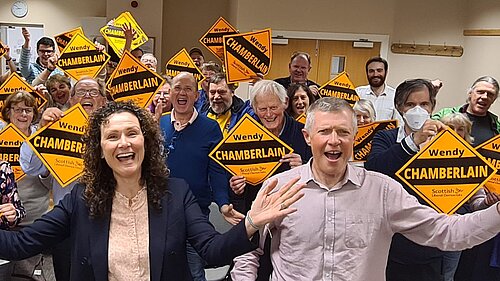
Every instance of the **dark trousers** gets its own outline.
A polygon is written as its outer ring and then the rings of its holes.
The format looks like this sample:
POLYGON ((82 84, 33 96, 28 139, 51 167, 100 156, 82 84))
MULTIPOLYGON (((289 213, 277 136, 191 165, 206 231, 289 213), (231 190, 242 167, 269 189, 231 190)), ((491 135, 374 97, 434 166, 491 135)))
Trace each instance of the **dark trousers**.
POLYGON ((455 281, 500 281, 500 268, 492 267, 490 265, 490 260, 493 249, 494 242, 494 238, 485 242, 470 249, 462 251, 462 253, 457 270, 455 274, 455 281))
POLYGON ((442 258, 436 258, 429 261, 431 262, 424 264, 403 264, 390 260, 388 260, 386 271, 386 281, 440 281, 444 280, 442 273, 442 258))

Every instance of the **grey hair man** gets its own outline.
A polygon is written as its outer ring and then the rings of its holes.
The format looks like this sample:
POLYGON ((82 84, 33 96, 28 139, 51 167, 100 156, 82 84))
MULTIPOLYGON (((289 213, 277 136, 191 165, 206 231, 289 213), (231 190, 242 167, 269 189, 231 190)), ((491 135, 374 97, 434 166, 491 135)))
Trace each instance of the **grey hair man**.
MULTIPOLYGON (((449 216, 445 214, 439 214, 429 207, 419 204, 415 197, 411 196, 394 180, 384 175, 351 165, 349 161, 357 128, 355 113, 348 103, 334 98, 322 98, 312 104, 308 110, 306 125, 303 131, 305 140, 312 148, 313 157, 308 163, 272 177, 268 181, 278 180, 277 190, 291 178, 301 177, 298 183, 306 183, 304 199, 291 206, 298 209, 292 218, 273 222, 268 226, 272 236, 270 251, 273 264, 272 280, 350 280, 354 281, 369 280, 384 281, 388 253, 392 237, 396 233, 401 233, 416 243, 438 247, 444 250, 457 250, 473 246, 490 238, 500 231, 500 211, 497 204, 485 210, 463 216, 449 216)), ((254 280, 258 265, 259 249, 235 259, 235 267, 232 273, 233 280, 254 280)), ((289 208, 285 199, 281 208, 289 208)), ((261 235, 266 235, 267 231, 260 231, 261 235)))

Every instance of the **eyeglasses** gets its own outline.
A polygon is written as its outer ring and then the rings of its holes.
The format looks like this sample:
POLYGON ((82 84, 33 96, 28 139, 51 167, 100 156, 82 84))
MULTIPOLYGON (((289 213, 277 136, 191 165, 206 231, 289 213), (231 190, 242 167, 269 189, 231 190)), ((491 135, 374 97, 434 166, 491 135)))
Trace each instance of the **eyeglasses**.
POLYGON ((26 114, 30 114, 34 112, 34 109, 32 108, 19 108, 11 107, 11 109, 12 109, 14 113, 18 114, 22 114, 24 111, 26 114))
POLYGON ((88 94, 92 97, 96 97, 100 95, 100 91, 95 89, 91 89, 89 90, 79 90, 75 91, 75 95, 79 97, 83 97, 87 95, 88 94))
POLYGON ((189 87, 183 88, 179 87, 175 87, 170 90, 176 93, 179 93, 183 91, 188 94, 188 93, 192 93, 196 91, 192 90, 194 89, 189 87))
POLYGON ((39 49, 38 52, 43 53, 51 54, 54 53, 54 50, 47 50, 39 49))

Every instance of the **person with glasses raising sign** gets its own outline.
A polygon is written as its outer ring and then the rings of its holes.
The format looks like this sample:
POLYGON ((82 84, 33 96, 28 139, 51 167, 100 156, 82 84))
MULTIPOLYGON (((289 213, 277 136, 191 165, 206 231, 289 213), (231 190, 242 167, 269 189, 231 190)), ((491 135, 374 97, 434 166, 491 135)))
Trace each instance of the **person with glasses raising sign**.
POLYGON ((57 58, 55 51, 55 43, 50 37, 41 37, 37 42, 37 53, 38 57, 35 63, 30 63, 31 52, 30 47, 30 34, 27 28, 23 27, 22 30, 22 34, 24 38, 24 43, 22 47, 19 63, 21 73, 28 83, 32 84, 36 77, 46 71, 47 77, 53 74, 63 74, 63 72, 56 68, 57 58))

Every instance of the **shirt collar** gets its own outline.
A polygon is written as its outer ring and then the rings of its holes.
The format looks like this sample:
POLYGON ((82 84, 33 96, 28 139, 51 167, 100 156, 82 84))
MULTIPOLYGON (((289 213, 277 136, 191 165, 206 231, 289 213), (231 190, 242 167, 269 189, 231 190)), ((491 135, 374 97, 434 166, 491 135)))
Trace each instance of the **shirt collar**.
MULTIPOLYGON (((195 121, 198 116, 198 112, 197 112, 196 108, 193 108, 193 113, 190 119, 187 123, 187 124, 191 124, 195 121)), ((176 109, 172 108, 171 115, 171 121, 172 123, 176 122, 175 115, 175 110, 176 109)))
MULTIPOLYGON (((387 95, 386 91, 387 89, 387 85, 388 84, 384 83, 384 88, 383 92, 378 96, 386 95, 385 96, 387 95)), ((373 91, 370 85, 368 85, 369 91, 370 89, 369 94, 376 96, 376 95, 373 91)))
POLYGON ((404 128, 404 124, 402 125, 398 128, 398 133, 396 141, 396 143, 401 143, 401 142, 407 135, 404 128))
POLYGON ((347 164, 347 168, 343 178, 333 187, 330 189, 326 186, 318 181, 314 179, 314 175, 312 171, 312 164, 313 158, 311 158, 304 166, 300 173, 301 178, 300 182, 306 182, 304 183, 314 182, 317 186, 321 188, 329 191, 338 190, 345 186, 349 181, 357 188, 361 187, 362 177, 360 173, 360 169, 355 167, 349 163, 347 164))

